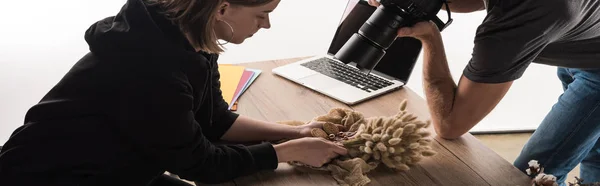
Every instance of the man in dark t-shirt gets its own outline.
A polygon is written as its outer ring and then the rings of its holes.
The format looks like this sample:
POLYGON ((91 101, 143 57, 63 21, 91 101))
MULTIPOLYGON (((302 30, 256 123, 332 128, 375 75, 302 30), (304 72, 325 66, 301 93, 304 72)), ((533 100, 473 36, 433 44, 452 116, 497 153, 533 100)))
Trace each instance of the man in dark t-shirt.
MULTIPOLYGON (((504 96, 513 82, 521 77, 531 62, 556 66, 558 77, 562 83, 564 92, 529 140, 513 165, 525 172, 530 160, 536 160, 545 167, 544 172, 556 176, 559 184, 564 185, 567 173, 581 162, 581 178, 586 182, 600 182, 600 0, 450 0, 450 11, 464 13, 486 10, 488 14, 477 30, 471 59, 465 69, 457 85, 450 74, 440 33, 435 24, 428 22, 421 22, 412 27, 399 29, 399 37, 413 37, 419 39, 423 44, 424 73, 424 90, 433 125, 439 137, 450 139, 458 138, 467 132, 490 112, 504 96)), ((552 77, 539 77, 539 81, 554 81, 552 77)), ((371 5, 376 5, 376 0, 370 0, 371 5)))

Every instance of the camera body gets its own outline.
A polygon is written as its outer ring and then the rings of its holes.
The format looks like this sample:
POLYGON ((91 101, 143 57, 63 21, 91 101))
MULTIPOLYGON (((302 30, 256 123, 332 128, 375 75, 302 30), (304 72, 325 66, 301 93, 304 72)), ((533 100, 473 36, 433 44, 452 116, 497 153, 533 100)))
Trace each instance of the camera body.
POLYGON ((450 11, 448 6, 446 0, 380 0, 380 5, 377 9, 361 27, 340 49, 335 55, 335 58, 345 63, 355 62, 357 68, 364 72, 370 72, 384 56, 387 50, 393 43, 397 37, 398 30, 403 27, 409 27, 421 21, 433 21, 438 27, 440 31, 447 27, 453 21, 450 17, 450 11), (447 23, 443 23, 437 16, 443 4, 445 4, 449 19, 447 23))

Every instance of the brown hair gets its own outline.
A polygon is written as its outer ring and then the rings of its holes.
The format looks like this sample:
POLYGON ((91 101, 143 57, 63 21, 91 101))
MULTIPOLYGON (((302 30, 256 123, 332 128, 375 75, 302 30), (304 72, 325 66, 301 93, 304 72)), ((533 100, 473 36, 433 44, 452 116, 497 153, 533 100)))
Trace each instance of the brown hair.
POLYGON ((218 53, 223 52, 223 48, 217 43, 217 39, 213 29, 216 21, 214 17, 217 11, 218 6, 224 2, 228 2, 233 6, 260 6, 271 2, 274 0, 147 0, 149 4, 155 5, 159 5, 164 11, 165 16, 178 25, 180 29, 187 37, 190 41, 191 45, 198 49, 208 53, 218 53))

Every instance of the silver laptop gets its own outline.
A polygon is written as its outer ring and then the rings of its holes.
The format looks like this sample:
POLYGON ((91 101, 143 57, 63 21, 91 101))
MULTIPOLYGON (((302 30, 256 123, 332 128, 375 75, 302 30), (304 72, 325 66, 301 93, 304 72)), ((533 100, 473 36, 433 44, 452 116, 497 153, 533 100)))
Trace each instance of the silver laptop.
POLYGON ((273 73, 280 76, 349 105, 353 105, 384 94, 403 87, 407 82, 422 48, 421 42, 413 38, 399 38, 391 45, 386 54, 372 71, 368 74, 359 71, 354 63, 350 63, 346 64, 334 58, 335 53, 340 49, 353 34, 357 32, 362 25, 371 15, 376 9, 376 7, 370 6, 366 0, 349 0, 345 11, 326 54, 317 56, 286 65, 278 67, 272 70, 273 73))

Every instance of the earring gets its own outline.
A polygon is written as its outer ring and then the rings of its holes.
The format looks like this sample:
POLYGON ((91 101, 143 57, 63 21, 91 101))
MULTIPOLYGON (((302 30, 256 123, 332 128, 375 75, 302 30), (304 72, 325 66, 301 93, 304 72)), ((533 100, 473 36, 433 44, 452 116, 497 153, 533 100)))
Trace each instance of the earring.
MULTIPOLYGON (((234 30, 232 26, 226 21, 222 20, 217 20, 223 22, 229 26, 231 31, 231 36, 230 40, 232 40, 234 36, 234 30)), ((229 43, 229 41, 226 41, 228 42, 223 44, 221 43, 217 43, 220 45, 224 45, 229 43)))

